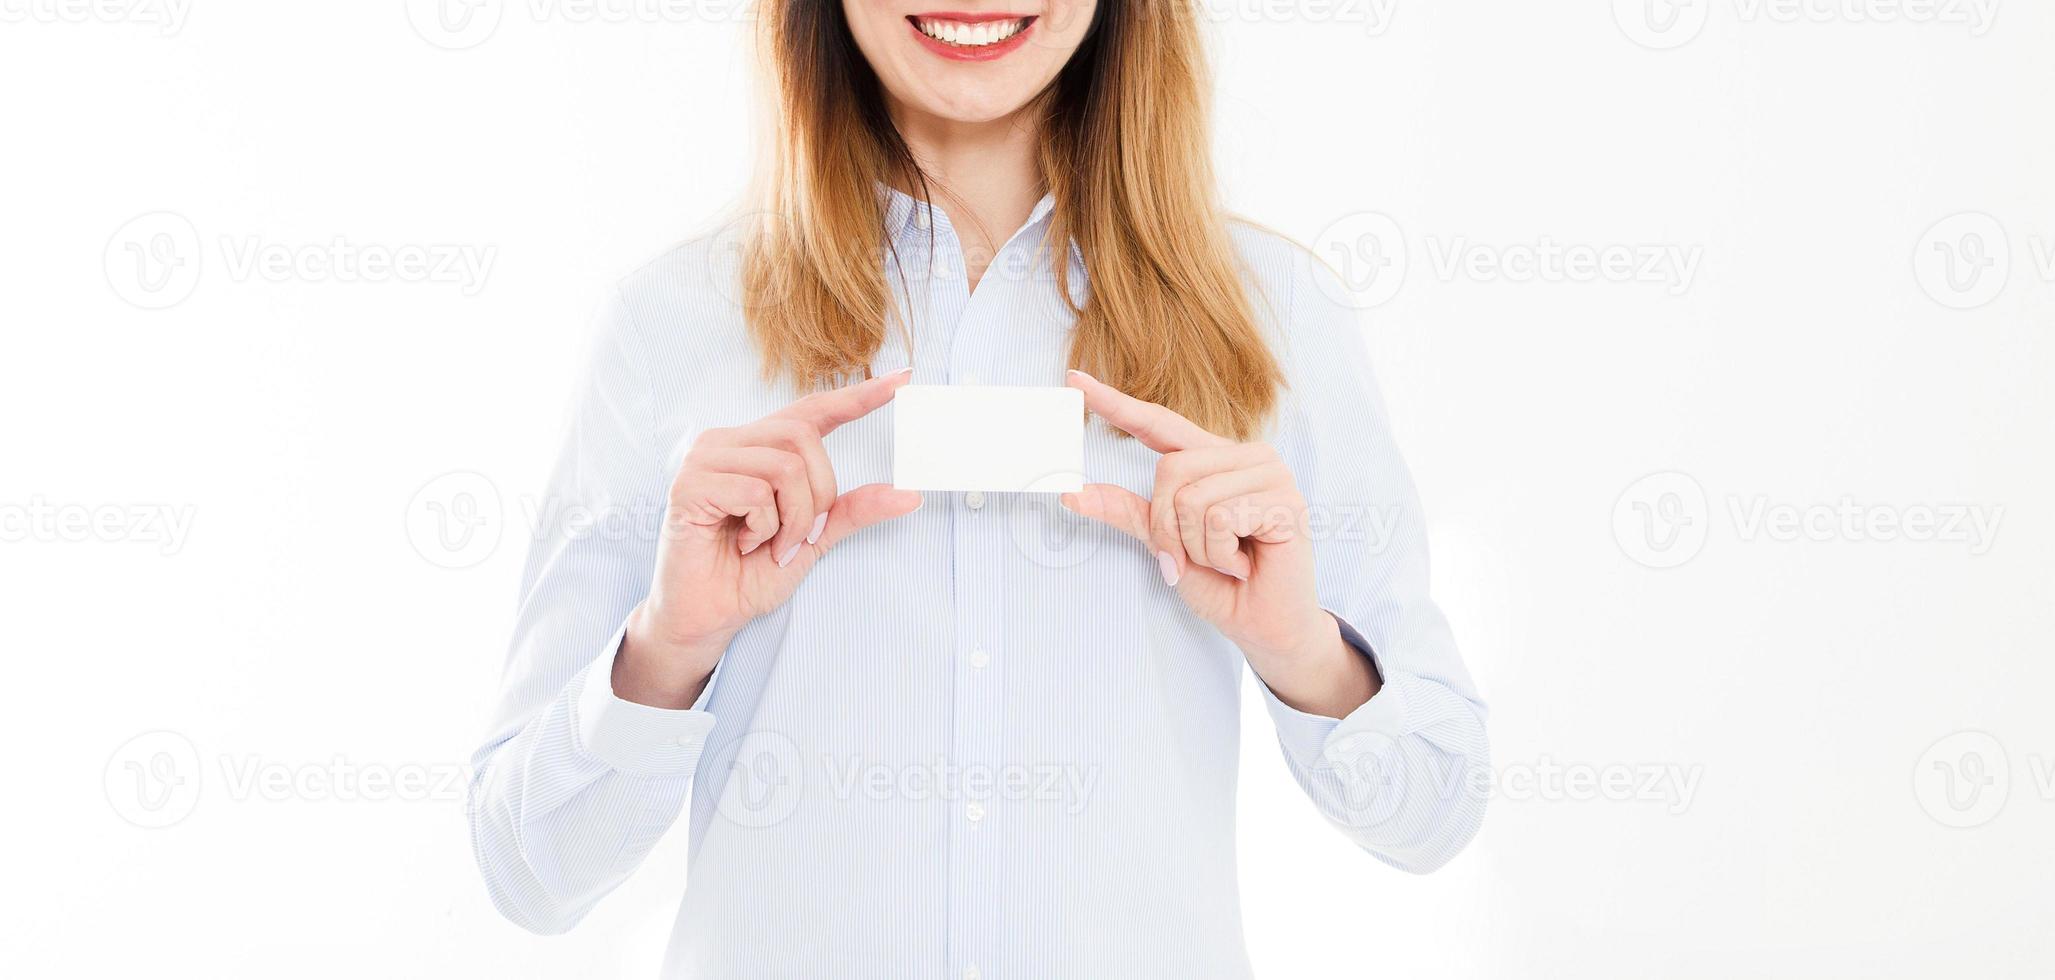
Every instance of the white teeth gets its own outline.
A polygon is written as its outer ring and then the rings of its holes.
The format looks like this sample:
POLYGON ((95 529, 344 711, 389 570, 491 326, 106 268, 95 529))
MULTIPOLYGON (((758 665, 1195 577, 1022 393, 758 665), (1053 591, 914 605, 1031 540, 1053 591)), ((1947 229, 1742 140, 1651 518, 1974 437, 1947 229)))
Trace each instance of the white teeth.
POLYGON ((971 24, 960 22, 926 19, 916 19, 915 24, 924 34, 952 45, 971 47, 987 46, 1009 39, 1023 29, 1026 23, 1025 19, 971 24))

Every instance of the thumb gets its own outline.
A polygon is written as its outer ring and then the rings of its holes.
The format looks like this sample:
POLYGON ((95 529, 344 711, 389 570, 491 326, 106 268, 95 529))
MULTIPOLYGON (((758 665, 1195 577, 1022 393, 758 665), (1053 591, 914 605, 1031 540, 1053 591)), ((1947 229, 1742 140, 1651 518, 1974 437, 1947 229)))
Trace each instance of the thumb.
POLYGON ((1152 541, 1149 501, 1122 487, 1109 484, 1087 484, 1080 492, 1063 494, 1059 500, 1066 508, 1084 517, 1100 521, 1145 543, 1152 541))
POLYGON ((899 490, 881 482, 861 486, 841 495, 831 507, 822 534, 813 550, 818 554, 823 553, 851 535, 874 524, 911 513, 922 505, 924 497, 917 491, 899 490))

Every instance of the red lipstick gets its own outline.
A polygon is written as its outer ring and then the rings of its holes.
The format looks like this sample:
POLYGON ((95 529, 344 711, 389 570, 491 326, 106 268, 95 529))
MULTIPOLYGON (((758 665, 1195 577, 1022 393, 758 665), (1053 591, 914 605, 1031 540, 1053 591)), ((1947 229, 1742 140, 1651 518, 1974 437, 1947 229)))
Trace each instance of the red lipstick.
POLYGON ((1038 17, 1000 12, 973 13, 955 12, 934 12, 906 17, 909 29, 926 48, 939 56, 953 60, 974 62, 995 60, 1024 46, 1035 26, 1038 17), (1025 21, 1024 25, 1012 35, 1001 41, 980 45, 956 44, 928 35, 919 25, 923 22, 949 22, 972 25, 1025 21))

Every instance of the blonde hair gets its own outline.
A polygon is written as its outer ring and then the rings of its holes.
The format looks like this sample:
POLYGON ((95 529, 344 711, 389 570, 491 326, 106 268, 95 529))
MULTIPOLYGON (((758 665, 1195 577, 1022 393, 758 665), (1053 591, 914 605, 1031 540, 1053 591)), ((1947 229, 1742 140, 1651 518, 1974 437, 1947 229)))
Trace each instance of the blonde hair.
MULTIPOLYGON (((1256 436, 1277 400, 1283 374, 1258 325, 1215 194, 1207 128, 1206 80, 1197 17, 1190 0, 1099 0, 1095 23, 1071 60, 1030 108, 1042 115, 1042 175, 1055 202, 1047 244, 1065 296, 1069 295, 1068 243, 1076 241, 1090 287, 1078 314, 1069 364, 1137 398, 1165 405, 1212 431, 1244 440, 1256 436)), ((890 245, 878 185, 897 186, 928 200, 928 180, 887 114, 881 84, 855 45, 838 0, 763 0, 759 20, 776 121, 759 206, 778 221, 753 227, 743 244, 741 285, 750 329, 769 377, 786 376, 802 387, 832 384, 862 372, 884 342, 893 308, 882 259, 890 245)))

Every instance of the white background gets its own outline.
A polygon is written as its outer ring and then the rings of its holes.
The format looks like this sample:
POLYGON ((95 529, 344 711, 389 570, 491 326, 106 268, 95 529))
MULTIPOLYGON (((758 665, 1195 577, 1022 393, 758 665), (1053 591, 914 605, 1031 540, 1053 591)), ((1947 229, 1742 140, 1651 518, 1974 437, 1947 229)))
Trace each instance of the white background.
MULTIPOLYGON (((1408 878, 1351 850, 1290 786, 1260 710, 1246 718, 1241 853, 1247 933, 1263 977, 2046 976, 2055 946, 2055 720, 2044 706, 2055 677, 2055 221, 2054 10, 2044 3, 1976 7, 1813 0, 1801 8, 1734 0, 1523 2, 1213 3, 1221 164, 1233 208, 1318 247, 1364 288, 1366 335, 1433 522, 1437 586, 1489 701, 1499 793, 1479 840, 1441 873, 1408 878), (1542 244, 1696 259, 1608 276, 1523 262, 1542 244)), ((432 4, 202 0, 82 9, 68 0, 0 0, 0 651, 7 655, 0 972, 13 976, 649 976, 686 876, 681 833, 571 936, 535 939, 496 918, 474 869, 462 815, 461 768, 484 729, 530 516, 578 363, 584 318, 607 284, 673 242, 710 229, 750 169, 747 24, 725 10, 589 18, 545 0, 485 0, 471 34, 438 30, 432 4), (277 277, 250 270, 245 256, 325 251, 339 239, 353 249, 491 259, 483 279, 307 264, 277 277), (472 515, 470 538, 437 537, 437 514, 472 515)))

